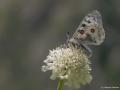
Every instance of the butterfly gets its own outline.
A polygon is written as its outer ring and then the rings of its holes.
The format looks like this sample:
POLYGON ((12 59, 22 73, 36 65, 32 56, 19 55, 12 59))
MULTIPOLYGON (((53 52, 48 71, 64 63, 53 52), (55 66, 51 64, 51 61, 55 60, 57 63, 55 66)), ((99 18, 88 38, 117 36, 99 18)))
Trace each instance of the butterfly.
POLYGON ((85 51, 89 53, 89 57, 93 56, 92 55, 92 51, 89 47, 88 45, 99 45, 104 41, 105 37, 105 33, 102 22, 102 18, 100 12, 96 10, 93 10, 92 12, 85 16, 79 25, 75 32, 71 38, 69 38, 69 33, 68 36, 67 34, 68 38, 67 42, 77 46, 79 46, 83 48, 84 48, 85 51))

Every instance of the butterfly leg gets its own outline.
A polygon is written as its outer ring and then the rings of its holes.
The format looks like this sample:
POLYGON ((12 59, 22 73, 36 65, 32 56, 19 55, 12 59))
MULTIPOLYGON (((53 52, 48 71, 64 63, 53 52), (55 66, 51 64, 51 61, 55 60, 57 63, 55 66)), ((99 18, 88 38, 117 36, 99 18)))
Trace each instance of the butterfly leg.
POLYGON ((87 45, 83 44, 81 44, 81 46, 84 50, 85 48, 85 51, 87 51, 89 58, 92 57, 92 51, 87 45))

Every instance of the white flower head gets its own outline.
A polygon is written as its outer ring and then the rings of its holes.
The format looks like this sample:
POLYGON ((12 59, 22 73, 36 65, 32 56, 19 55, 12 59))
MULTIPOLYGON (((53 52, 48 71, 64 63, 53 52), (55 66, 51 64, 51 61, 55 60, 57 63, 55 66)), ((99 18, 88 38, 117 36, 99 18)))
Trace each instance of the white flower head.
POLYGON ((87 55, 85 54, 83 50, 79 48, 79 49, 72 46, 68 46, 70 47, 57 47, 56 49, 50 50, 49 55, 48 55, 46 60, 44 60, 44 63, 47 65, 42 66, 42 71, 45 71, 43 72, 50 70, 52 71, 52 74, 50 78, 54 80, 54 79, 59 78, 59 79, 63 79, 65 83, 65 85, 72 86, 78 88, 82 85, 84 85, 88 83, 92 80, 92 76, 90 74, 91 69, 90 66, 90 60, 89 60, 87 55))

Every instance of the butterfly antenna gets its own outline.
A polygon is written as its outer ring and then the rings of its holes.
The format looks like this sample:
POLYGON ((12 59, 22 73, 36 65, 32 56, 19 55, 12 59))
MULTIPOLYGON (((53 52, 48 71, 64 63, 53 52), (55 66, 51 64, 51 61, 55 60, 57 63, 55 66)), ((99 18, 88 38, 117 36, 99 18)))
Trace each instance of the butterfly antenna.
POLYGON ((67 41, 68 44, 70 37, 70 33, 68 31, 66 35, 67 41))
POLYGON ((70 35, 68 31, 66 36, 67 38, 68 41, 70 39, 70 35))

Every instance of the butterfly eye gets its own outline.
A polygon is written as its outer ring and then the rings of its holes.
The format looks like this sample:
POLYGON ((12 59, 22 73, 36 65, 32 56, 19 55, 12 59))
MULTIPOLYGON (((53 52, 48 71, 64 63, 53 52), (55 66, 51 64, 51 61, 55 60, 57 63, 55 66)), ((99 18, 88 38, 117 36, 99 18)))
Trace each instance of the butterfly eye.
POLYGON ((81 34, 84 34, 84 30, 79 30, 77 31, 81 34))
POLYGON ((94 33, 95 31, 95 29, 91 29, 91 32, 94 33))

